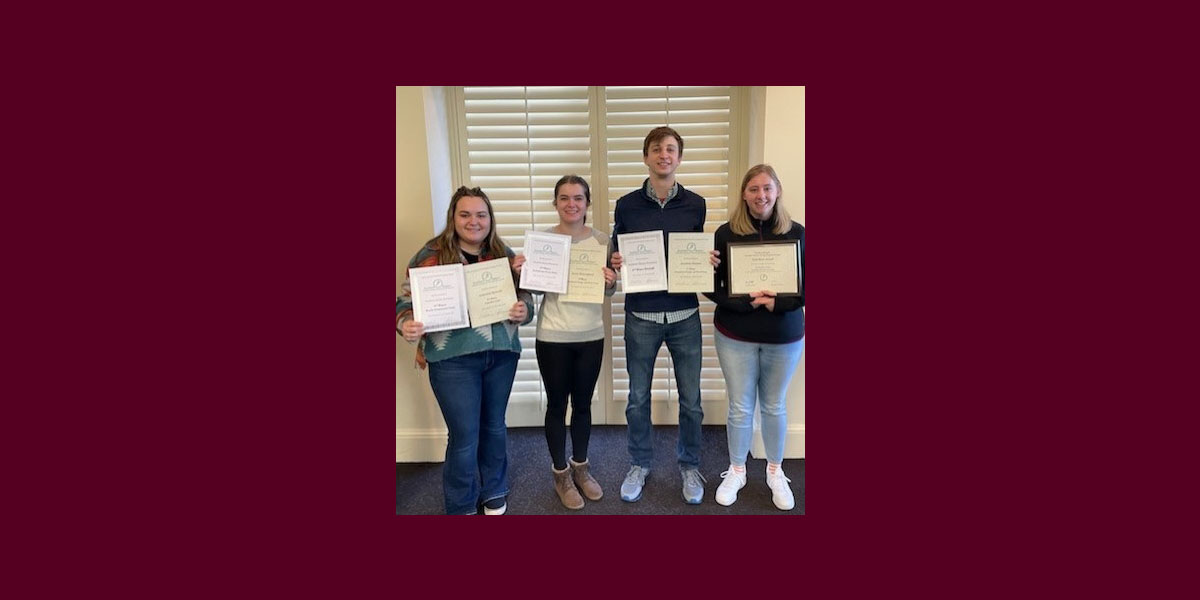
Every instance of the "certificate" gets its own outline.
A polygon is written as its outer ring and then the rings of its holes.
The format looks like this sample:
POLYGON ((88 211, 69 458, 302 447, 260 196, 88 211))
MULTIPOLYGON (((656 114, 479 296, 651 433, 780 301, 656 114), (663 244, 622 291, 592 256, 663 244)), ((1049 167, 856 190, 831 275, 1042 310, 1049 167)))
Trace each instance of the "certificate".
POLYGON ((562 294, 567 292, 571 242, 571 236, 526 230, 525 234, 524 255, 526 260, 521 271, 520 287, 524 289, 558 293, 562 294))
POLYGON ((618 234, 618 244, 622 259, 621 267, 625 293, 664 291, 668 289, 667 272, 665 258, 663 230, 626 234, 618 234))
POLYGON ((464 266, 464 272, 468 309, 471 326, 477 327, 509 319, 509 311, 517 301, 509 259, 505 258, 484 261, 464 266))
POLYGON ((409 269, 409 277, 413 303, 414 319, 423 324, 425 333, 469 327, 463 268, 462 264, 453 264, 409 269))
POLYGON ((770 290, 781 296, 798 295, 800 276, 798 256, 798 243, 795 239, 765 242, 730 242, 729 247, 729 294, 734 295, 745 295, 755 291, 770 290))
POLYGON ((709 254, 714 248, 713 233, 696 233, 670 232, 668 236, 669 292, 714 292, 714 273, 709 254))
POLYGON ((560 301, 599 304, 603 303, 605 296, 605 281, 603 269, 607 261, 607 246, 597 243, 589 243, 585 241, 571 246, 570 263, 567 294, 560 296, 560 301))

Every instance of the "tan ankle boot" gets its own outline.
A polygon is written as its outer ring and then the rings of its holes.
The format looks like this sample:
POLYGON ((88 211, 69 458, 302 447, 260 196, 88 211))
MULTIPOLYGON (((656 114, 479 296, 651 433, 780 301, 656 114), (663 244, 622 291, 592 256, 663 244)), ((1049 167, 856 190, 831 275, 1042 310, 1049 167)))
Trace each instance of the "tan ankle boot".
POLYGON ((561 501, 566 508, 573 510, 578 510, 584 508, 584 501, 571 478, 571 470, 569 466, 561 471, 555 470, 552 467, 555 489, 561 501))
POLYGON ((581 463, 577 463, 569 458, 569 467, 573 471, 574 481, 578 488, 590 500, 595 501, 601 499, 603 495, 602 489, 596 480, 592 477, 588 471, 588 460, 581 463))

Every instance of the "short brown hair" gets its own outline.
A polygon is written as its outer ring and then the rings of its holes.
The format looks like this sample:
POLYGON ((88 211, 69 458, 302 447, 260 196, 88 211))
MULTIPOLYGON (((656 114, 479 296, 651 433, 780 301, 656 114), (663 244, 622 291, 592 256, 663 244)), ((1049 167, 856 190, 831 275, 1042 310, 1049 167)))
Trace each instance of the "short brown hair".
POLYGON ((684 143, 680 135, 672 127, 663 126, 652 129, 646 137, 643 146, 643 158, 647 157, 650 144, 672 135, 678 143, 679 149, 679 157, 683 156, 684 143))

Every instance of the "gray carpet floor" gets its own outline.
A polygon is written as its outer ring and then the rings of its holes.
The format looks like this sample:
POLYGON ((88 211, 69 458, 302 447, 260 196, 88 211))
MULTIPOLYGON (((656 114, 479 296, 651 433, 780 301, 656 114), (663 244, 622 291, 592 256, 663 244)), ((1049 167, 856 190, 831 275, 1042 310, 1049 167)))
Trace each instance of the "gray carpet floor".
MULTIPOLYGON (((714 494, 729 463, 725 427, 720 425, 703 426, 702 438, 701 473, 707 480, 703 502, 697 506, 684 503, 681 493, 682 482, 676 460, 677 426, 654 426, 654 462, 641 499, 635 503, 623 502, 619 496, 619 487, 630 465, 626 444, 626 428, 622 426, 594 426, 589 444, 589 461, 592 473, 605 491, 600 501, 588 501, 582 510, 571 511, 563 507, 553 488, 550 460, 543 428, 511 428, 508 435, 510 492, 506 514, 525 515, 588 514, 597 515, 679 515, 712 514, 745 515, 753 514, 804 515, 804 459, 784 460, 783 465, 795 497, 795 509, 783 512, 774 506, 766 480, 766 460, 749 458, 747 462, 747 483, 732 506, 726 507, 715 503, 714 494)), ((421 515, 444 514, 440 463, 397 463, 397 515, 421 515)))

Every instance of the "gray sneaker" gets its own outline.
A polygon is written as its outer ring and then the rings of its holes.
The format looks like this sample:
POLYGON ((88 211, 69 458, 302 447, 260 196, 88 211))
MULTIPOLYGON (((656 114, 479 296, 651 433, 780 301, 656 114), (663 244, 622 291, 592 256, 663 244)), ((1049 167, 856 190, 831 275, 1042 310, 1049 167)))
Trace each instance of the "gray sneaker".
POLYGON ((706 481, 696 468, 682 470, 681 473, 683 482, 682 491, 683 497, 686 503, 691 504, 701 504, 704 490, 702 481, 706 481))
POLYGON ((637 502, 641 497, 646 477, 647 477, 651 469, 633 465, 627 475, 621 487, 621 500, 628 502, 637 502))

